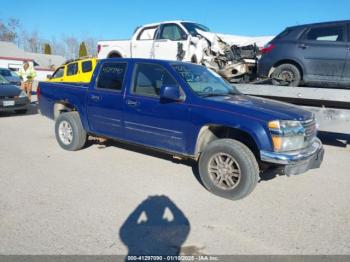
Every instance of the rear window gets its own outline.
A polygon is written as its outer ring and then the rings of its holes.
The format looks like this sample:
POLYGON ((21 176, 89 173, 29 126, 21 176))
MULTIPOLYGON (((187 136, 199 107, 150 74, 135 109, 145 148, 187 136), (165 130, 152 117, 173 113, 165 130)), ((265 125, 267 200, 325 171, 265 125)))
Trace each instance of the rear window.
POLYGON ((92 70, 92 61, 85 61, 83 62, 82 63, 82 72, 84 73, 93 71, 92 70))
POLYGON ((76 63, 72 63, 68 65, 67 68, 67 76, 69 76, 77 74, 78 70, 78 64, 76 63))
POLYGON ((343 26, 330 26, 328 27, 321 27, 311 28, 307 34, 307 40, 318 41, 328 41, 339 42, 344 40, 343 31, 343 26))
POLYGON ((152 40, 154 39, 155 31, 157 30, 158 26, 153 26, 155 27, 149 27, 142 29, 142 30, 139 34, 137 38, 137 40, 152 40))
POLYGON ((126 63, 106 63, 102 65, 98 78, 97 87, 97 88, 102 89, 118 91, 120 91, 122 88, 125 74, 127 65, 126 63))
POLYGON ((291 33, 289 32, 293 32, 292 31, 291 29, 285 29, 285 30, 275 37, 275 39, 279 39, 285 37, 291 33))

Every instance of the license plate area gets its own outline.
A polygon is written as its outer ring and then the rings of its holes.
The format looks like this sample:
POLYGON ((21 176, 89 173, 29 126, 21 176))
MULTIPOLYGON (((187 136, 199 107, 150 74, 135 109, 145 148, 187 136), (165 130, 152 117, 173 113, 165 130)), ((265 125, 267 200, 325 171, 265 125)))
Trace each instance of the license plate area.
POLYGON ((8 100, 10 101, 4 101, 2 102, 4 107, 14 106, 15 105, 15 101, 14 101, 8 100))

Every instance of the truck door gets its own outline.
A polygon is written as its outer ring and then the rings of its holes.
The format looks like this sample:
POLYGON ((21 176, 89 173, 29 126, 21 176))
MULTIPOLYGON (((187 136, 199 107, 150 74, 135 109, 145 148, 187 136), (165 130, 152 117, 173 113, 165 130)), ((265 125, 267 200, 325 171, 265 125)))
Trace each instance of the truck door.
POLYGON ((154 42, 154 58, 158 59, 175 60, 182 60, 185 54, 182 52, 186 52, 189 46, 189 38, 185 31, 178 25, 173 23, 167 24, 162 24, 156 34, 156 38, 154 42))
POLYGON ((145 145, 177 152, 185 152, 185 143, 189 122, 189 109, 187 104, 183 102, 165 102, 160 100, 159 94, 161 86, 166 85, 179 85, 164 67, 158 64, 140 62, 135 64, 132 84, 126 96, 125 104, 124 119, 125 133, 129 140, 145 145))
POLYGON ((94 133, 107 136, 121 138, 123 134, 122 123, 123 97, 124 79, 127 68, 127 62, 106 62, 100 66, 98 76, 94 87, 90 87, 87 97, 87 114, 90 127, 94 133))
POLYGON ((155 35, 155 32, 158 27, 159 26, 152 26, 150 27, 145 27, 135 35, 132 41, 131 46, 132 49, 131 52, 133 58, 151 58, 153 50, 153 43, 155 35))
POLYGON ((341 24, 340 25, 322 26, 310 28, 304 35, 304 40, 299 43, 298 44, 299 53, 303 59, 305 67, 305 78, 311 78, 305 80, 317 80, 340 81, 343 71, 347 54, 347 48, 345 26, 341 24))

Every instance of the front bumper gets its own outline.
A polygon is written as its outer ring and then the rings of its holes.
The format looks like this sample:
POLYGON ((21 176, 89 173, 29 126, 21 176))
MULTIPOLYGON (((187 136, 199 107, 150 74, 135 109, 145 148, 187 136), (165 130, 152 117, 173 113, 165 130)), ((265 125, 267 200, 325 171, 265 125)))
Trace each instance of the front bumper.
POLYGON ((0 99, 0 112, 6 112, 10 111, 27 109, 28 106, 30 102, 27 96, 23 98, 18 98, 4 99, 0 99), (4 101, 12 101, 15 103, 12 105, 8 106, 4 106, 4 101))
POLYGON ((261 160, 268 163, 280 165, 284 166, 284 173, 287 175, 294 175, 303 173, 310 169, 319 168, 323 160, 324 152, 323 146, 321 141, 317 137, 309 147, 297 152, 284 153, 280 153, 267 151, 260 151, 261 160))

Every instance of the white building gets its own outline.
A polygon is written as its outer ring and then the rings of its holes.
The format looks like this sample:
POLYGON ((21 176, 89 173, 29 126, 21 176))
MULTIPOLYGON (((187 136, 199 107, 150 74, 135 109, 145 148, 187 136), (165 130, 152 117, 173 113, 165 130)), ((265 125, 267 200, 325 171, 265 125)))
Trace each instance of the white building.
POLYGON ((64 57, 56 55, 50 55, 35 53, 27 52, 19 48, 13 43, 0 41, 0 68, 8 68, 13 70, 17 70, 22 67, 23 63, 26 61, 30 63, 35 69, 37 73, 37 77, 36 80, 40 81, 45 80, 47 75, 53 73, 54 69, 58 67, 67 60, 64 57))

